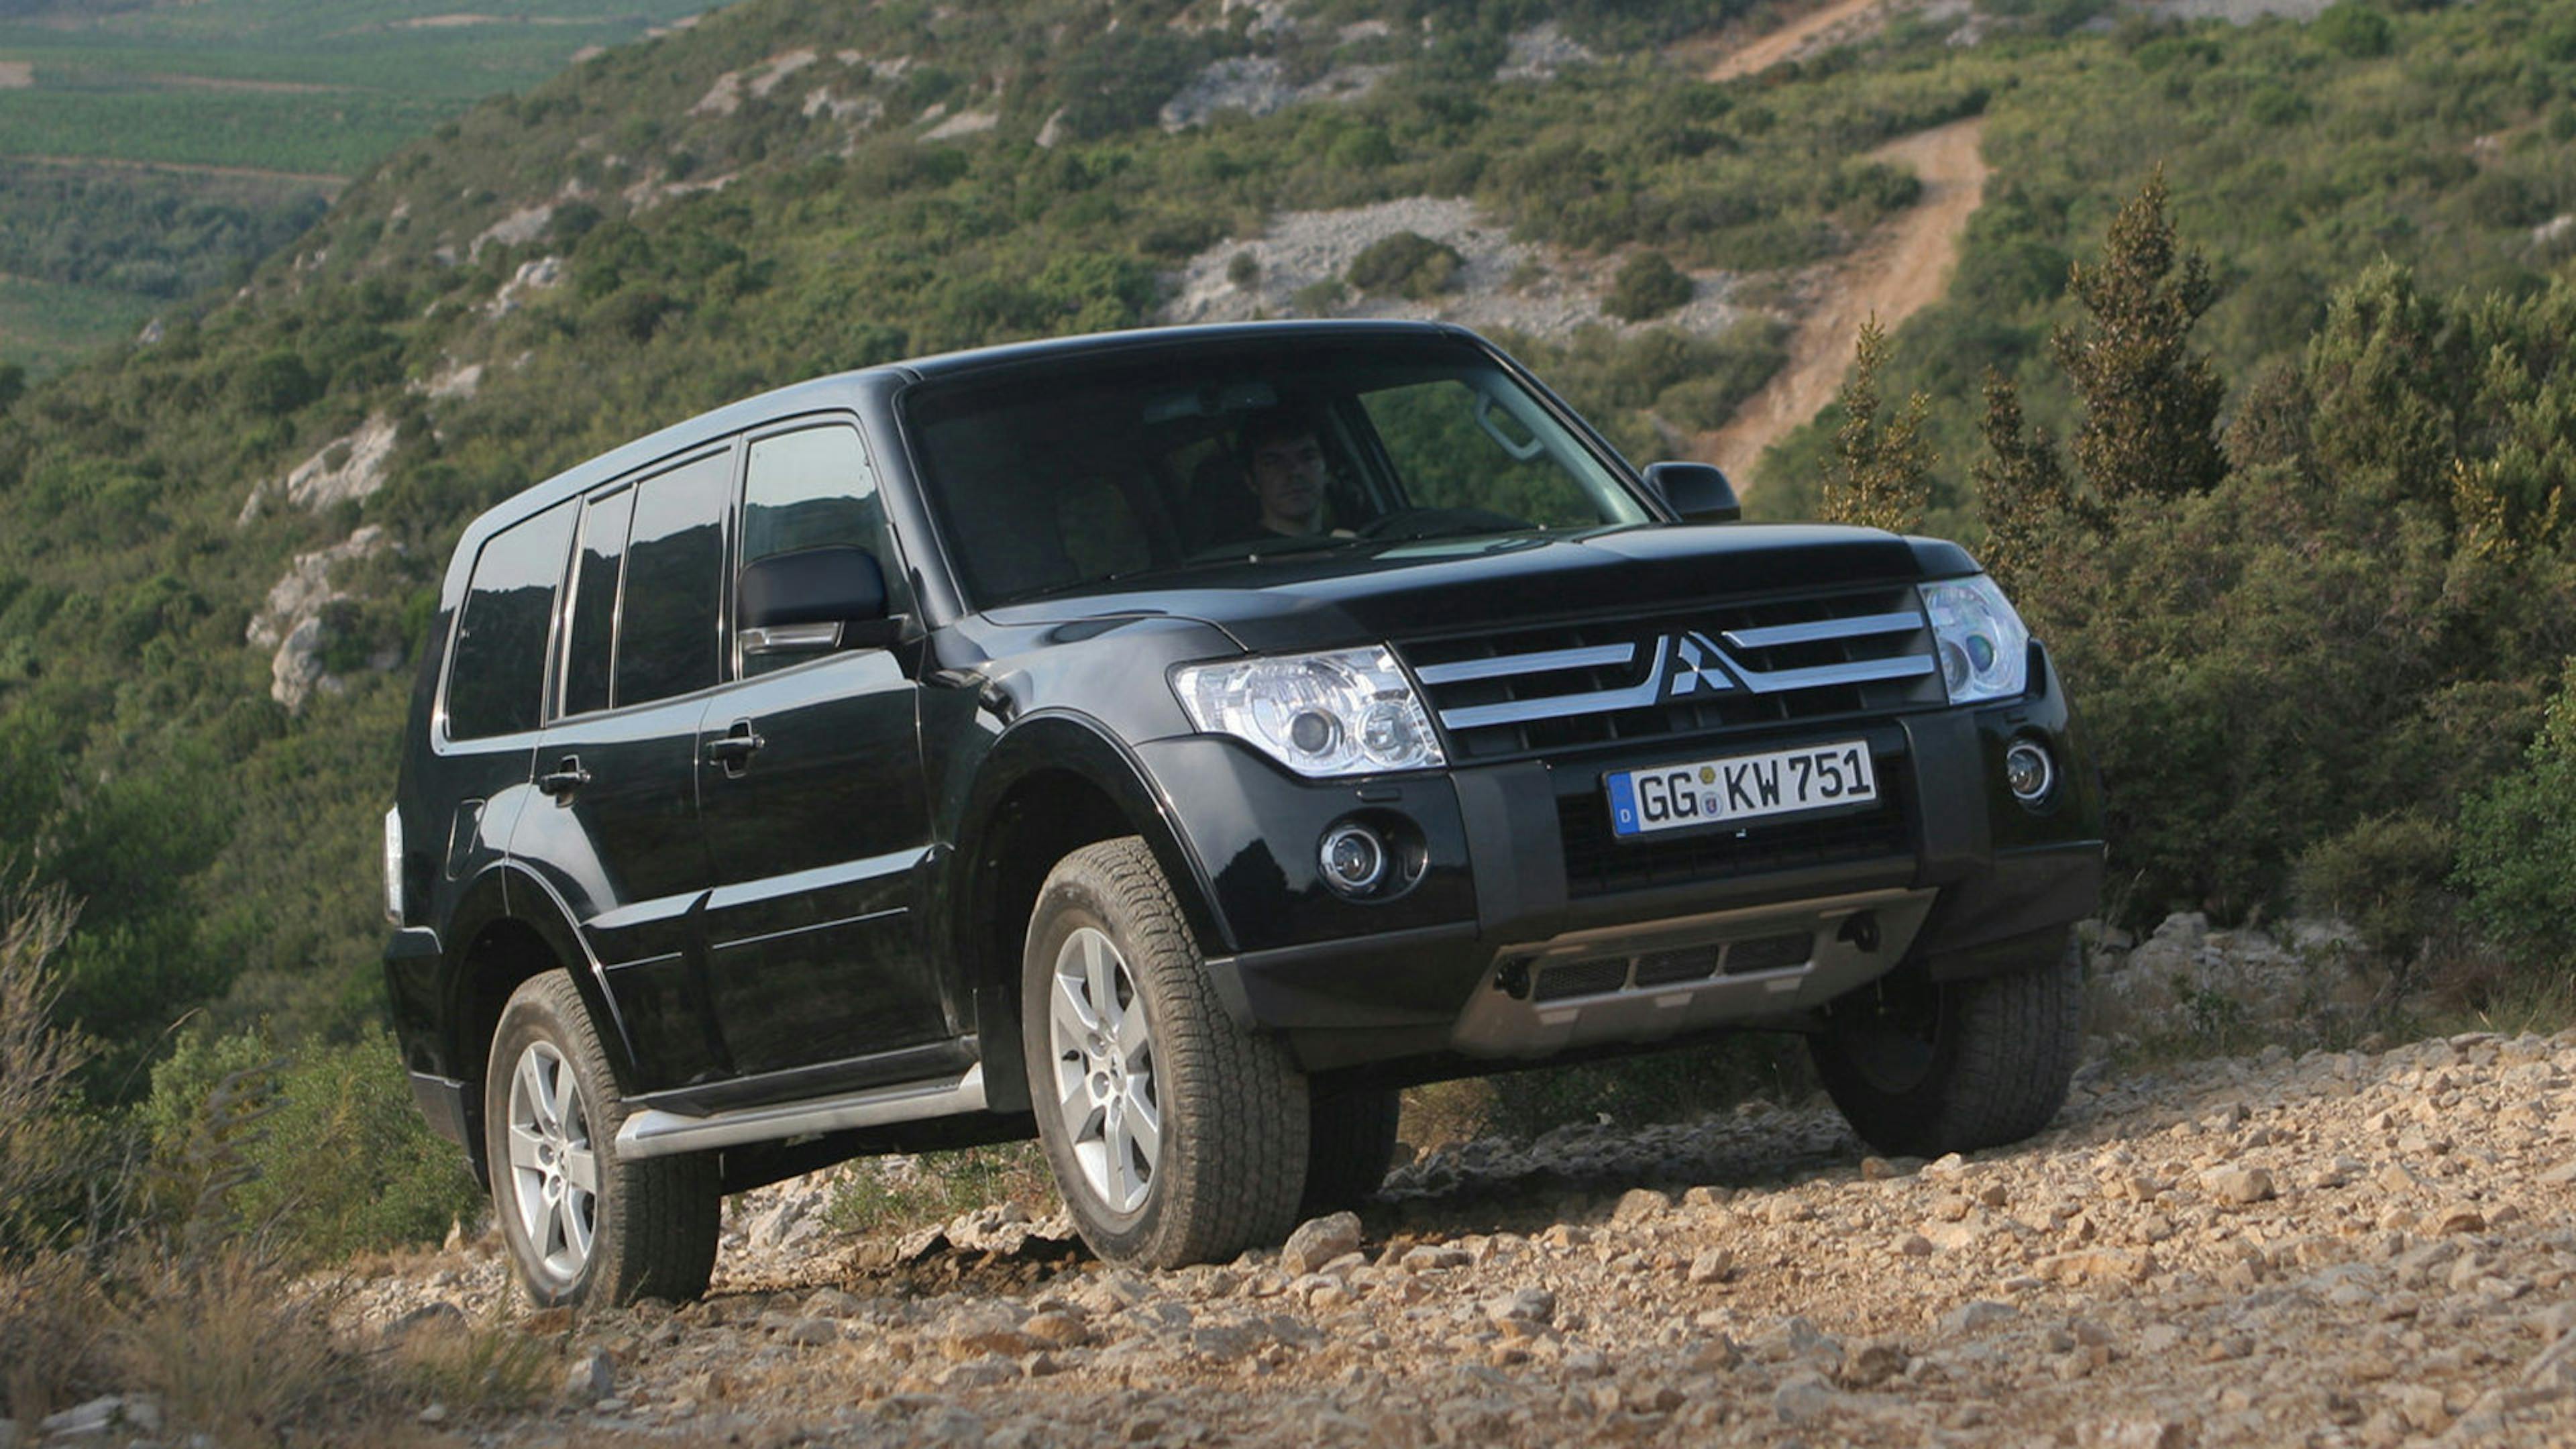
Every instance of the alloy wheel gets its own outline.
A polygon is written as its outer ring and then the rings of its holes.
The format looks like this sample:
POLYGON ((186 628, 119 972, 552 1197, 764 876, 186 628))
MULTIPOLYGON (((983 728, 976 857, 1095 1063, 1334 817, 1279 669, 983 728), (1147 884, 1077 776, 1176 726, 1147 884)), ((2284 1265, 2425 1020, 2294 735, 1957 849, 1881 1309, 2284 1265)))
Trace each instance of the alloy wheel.
POLYGON ((1102 930, 1083 925, 1066 937, 1054 965, 1048 1017, 1058 1107, 1067 1140, 1090 1191, 1110 1211, 1123 1216, 1141 1211, 1150 1195, 1161 1152, 1164 1119, 1157 1090, 1152 1036, 1128 961, 1102 930))

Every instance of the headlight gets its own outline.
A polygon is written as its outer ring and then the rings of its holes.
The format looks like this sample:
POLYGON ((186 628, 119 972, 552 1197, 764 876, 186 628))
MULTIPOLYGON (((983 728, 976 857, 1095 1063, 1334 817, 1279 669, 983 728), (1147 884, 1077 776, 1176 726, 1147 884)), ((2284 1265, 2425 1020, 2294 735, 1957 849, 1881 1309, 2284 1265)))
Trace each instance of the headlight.
POLYGON ((1180 668, 1172 679, 1183 707, 1199 731, 1240 737, 1303 776, 1328 777, 1438 767, 1445 759, 1423 707, 1391 653, 1383 646, 1303 655, 1266 657, 1180 668))
POLYGON ((2027 686, 2029 631, 1999 587, 1985 575, 1970 578, 1923 584, 1917 587, 1934 632, 1941 670, 1951 704, 1961 704, 2020 696, 2027 686))
POLYGON ((403 829, 398 807, 387 810, 384 819, 383 844, 383 862, 385 877, 385 901, 387 916, 399 925, 404 917, 403 880, 403 829))

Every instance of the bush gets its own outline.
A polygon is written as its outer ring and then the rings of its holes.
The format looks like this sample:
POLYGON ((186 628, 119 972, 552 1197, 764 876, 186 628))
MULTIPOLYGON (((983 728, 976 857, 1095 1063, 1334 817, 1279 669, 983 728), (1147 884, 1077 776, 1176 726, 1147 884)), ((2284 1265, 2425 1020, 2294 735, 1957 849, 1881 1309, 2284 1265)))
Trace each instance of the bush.
POLYGON ((98 1143, 96 1126, 81 1109, 75 1078, 88 1059, 87 1045, 55 1020, 62 987, 51 960, 69 934, 75 912, 61 892, 0 887, 0 1257, 32 1250, 57 1235, 80 1212, 83 1185, 93 1176, 98 1143))
POLYGON ((1371 245, 1355 256, 1345 273, 1350 284, 1362 293, 1374 295, 1395 294, 1415 301, 1425 301, 1453 286, 1464 259, 1457 249, 1410 231, 1400 231, 1371 245))
POLYGON ((2523 768, 2465 800, 2461 814, 2457 881, 2469 891, 2468 914, 2498 941, 2555 964, 2576 958, 2576 660, 2571 660, 2540 735, 2531 745, 2523 768))
POLYGON ((456 1148, 431 1134, 415 1110, 394 1043, 380 1032, 344 1046, 318 1045, 284 1058, 260 1030, 224 1037, 193 1033, 153 1074, 153 1093, 139 1112, 162 1181, 182 1183, 167 1211, 191 1212, 186 1199, 200 1195, 189 1163, 208 1157, 209 1123, 222 1116, 208 1105, 226 1094, 245 1096, 245 1082, 265 1069, 276 1069, 268 1103, 252 1112, 256 1130, 239 1135, 233 1155, 251 1173, 228 1190, 224 1227, 271 1230, 298 1254, 328 1259, 358 1250, 437 1242, 455 1220, 480 1212, 482 1199, 456 1148))
POLYGON ((295 351, 278 349, 260 355, 238 373, 235 391, 245 408, 258 416, 279 417, 295 412, 319 398, 324 386, 295 351))
POLYGON ((1662 252, 1649 250, 1633 254, 1621 267, 1603 303, 1603 310, 1610 315, 1632 323, 1656 317, 1688 303, 1695 293, 1690 277, 1679 271, 1662 252))
POLYGON ((2358 0, 2342 0, 2323 11, 2312 25, 2312 32, 2321 43, 2340 54, 2352 58, 2373 58, 2387 55, 2394 46, 2393 26, 2385 15, 2358 0))

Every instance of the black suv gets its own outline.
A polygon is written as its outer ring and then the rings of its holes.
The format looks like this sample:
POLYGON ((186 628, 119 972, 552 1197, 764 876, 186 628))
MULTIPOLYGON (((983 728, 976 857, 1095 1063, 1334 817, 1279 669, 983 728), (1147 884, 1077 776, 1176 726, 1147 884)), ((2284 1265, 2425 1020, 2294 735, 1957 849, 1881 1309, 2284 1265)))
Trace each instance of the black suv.
POLYGON ((992 349, 839 375, 763 395, 655 434, 531 488, 469 526, 446 575, 385 833, 393 1013, 421 1107, 484 1171, 516 1259, 539 1302, 688 1296, 709 1279, 722 1195, 852 1156, 1038 1136, 1083 1236, 1104 1257, 1162 1266, 1225 1257, 1375 1188, 1389 1160, 1401 1085, 1766 1028, 1805 1033, 1822 1078, 1864 1139, 1897 1154, 1982 1148, 2037 1132, 2061 1104, 2079 1044, 2068 926, 2095 908, 2103 868, 2096 785, 2050 662, 2000 592, 1954 544, 1848 528, 1744 525, 1716 469, 1668 463, 1638 473, 1512 359, 1456 327, 1384 323, 1283 323, 1123 334, 992 349))

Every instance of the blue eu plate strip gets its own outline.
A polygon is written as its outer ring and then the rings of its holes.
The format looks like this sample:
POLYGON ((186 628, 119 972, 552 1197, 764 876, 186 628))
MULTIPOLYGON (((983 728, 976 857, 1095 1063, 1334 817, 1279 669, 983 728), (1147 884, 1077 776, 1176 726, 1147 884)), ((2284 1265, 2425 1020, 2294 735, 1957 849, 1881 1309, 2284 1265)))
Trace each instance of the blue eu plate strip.
POLYGON ((1633 785, 1633 774, 1622 772, 1608 777, 1607 785, 1612 808, 1614 835, 1634 835, 1641 829, 1633 785))

